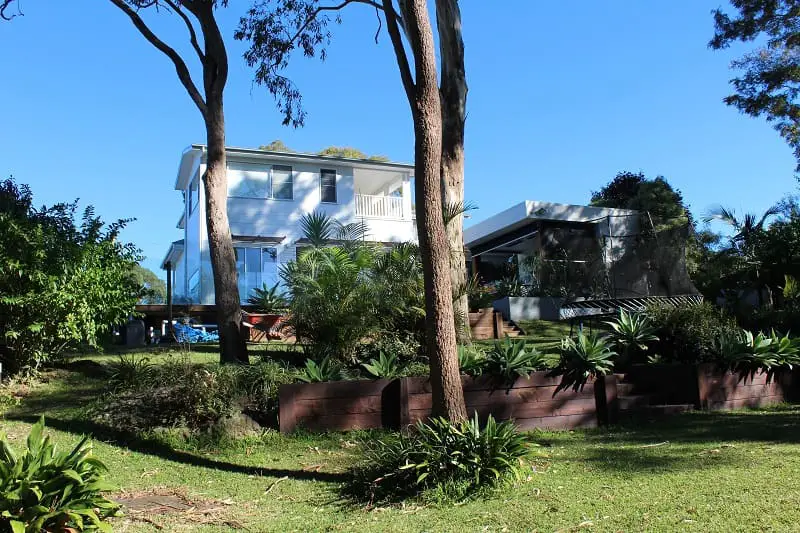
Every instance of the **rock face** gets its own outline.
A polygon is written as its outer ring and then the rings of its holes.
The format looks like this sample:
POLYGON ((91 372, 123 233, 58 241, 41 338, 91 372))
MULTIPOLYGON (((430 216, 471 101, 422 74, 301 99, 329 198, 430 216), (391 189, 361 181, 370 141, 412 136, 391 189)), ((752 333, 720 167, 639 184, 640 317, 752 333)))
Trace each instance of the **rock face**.
POLYGON ((262 427, 254 420, 249 416, 241 412, 237 412, 232 415, 221 418, 213 427, 213 431, 227 436, 233 438, 240 438, 260 435, 262 431, 262 427))

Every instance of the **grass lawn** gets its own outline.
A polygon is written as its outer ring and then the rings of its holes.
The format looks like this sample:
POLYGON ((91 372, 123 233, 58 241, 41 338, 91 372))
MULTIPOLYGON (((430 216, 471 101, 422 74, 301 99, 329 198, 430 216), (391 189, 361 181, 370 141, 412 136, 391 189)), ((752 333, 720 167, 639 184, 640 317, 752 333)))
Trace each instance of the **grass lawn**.
POLYGON ((356 434, 282 436, 271 431, 258 438, 221 445, 200 446, 173 439, 145 440, 91 423, 85 413, 102 389, 102 382, 68 369, 46 372, 47 382, 30 388, 19 405, 7 410, 0 421, 0 431, 6 432, 17 450, 22 446, 31 424, 40 414, 46 414, 49 433, 65 448, 75 443, 83 432, 95 437, 95 454, 109 465, 111 481, 121 489, 114 497, 126 497, 141 491, 181 494, 198 505, 193 509, 170 514, 129 514, 114 521, 115 531, 229 531, 241 526, 250 531, 790 531, 800 528, 800 408, 787 406, 768 410, 689 414, 637 427, 571 432, 532 432, 529 439, 536 444, 521 482, 498 491, 492 498, 455 505, 415 505, 368 509, 343 501, 338 495, 347 467, 357 459, 356 434))

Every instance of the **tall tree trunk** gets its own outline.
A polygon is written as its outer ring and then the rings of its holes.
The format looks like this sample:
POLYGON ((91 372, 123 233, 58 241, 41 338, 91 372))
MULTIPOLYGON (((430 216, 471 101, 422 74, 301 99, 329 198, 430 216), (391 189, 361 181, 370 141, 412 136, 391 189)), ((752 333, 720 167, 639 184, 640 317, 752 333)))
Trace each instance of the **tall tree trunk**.
POLYGON ((202 27, 205 43, 205 60, 203 64, 203 81, 206 98, 206 110, 204 114, 207 137, 207 165, 203 179, 206 195, 206 220, 211 262, 214 281, 215 301, 220 340, 220 363, 250 363, 242 323, 242 315, 238 289, 238 278, 235 255, 227 212, 227 171, 225 145, 225 126, 223 104, 223 94, 227 79, 228 61, 224 41, 214 15, 212 2, 198 2, 194 5, 184 2, 196 16, 202 27))
POLYGON ((426 340, 431 369, 433 415, 456 421, 466 419, 466 412, 457 355, 450 272, 450 249, 442 215, 440 173, 441 169, 442 127, 441 105, 437 83, 436 53, 426 0, 409 0, 406 4, 407 29, 414 56, 416 87, 409 99, 412 107, 415 133, 415 169, 418 234, 424 271, 426 310, 426 340))
POLYGON ((203 176, 205 188, 207 229, 214 283, 216 309, 220 341, 220 363, 249 363, 242 323, 242 317, 238 289, 238 279, 234 249, 227 214, 227 191, 224 116, 222 102, 214 102, 209 97, 206 121, 208 153, 206 170, 203 176))
MULTIPOLYGON (((442 114, 441 186, 443 205, 464 204, 464 134, 466 115, 466 103, 468 88, 466 82, 461 17, 458 0, 436 0, 436 10, 441 62, 441 82, 440 93, 442 114)), ((463 238, 463 215, 458 215, 446 227, 451 256, 450 279, 454 289, 466 286, 466 263, 463 238)), ((470 335, 468 294, 460 294, 454 302, 454 311, 460 322, 457 334, 462 342, 469 341, 470 335)))

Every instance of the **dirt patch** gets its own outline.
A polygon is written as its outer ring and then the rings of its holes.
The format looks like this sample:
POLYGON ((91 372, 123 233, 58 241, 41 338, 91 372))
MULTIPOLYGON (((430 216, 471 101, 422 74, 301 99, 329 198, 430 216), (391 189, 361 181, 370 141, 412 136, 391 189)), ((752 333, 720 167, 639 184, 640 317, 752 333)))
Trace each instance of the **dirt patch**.
POLYGON ((199 497, 190 497, 183 491, 175 489, 161 488, 154 488, 146 491, 124 492, 112 498, 123 506, 123 511, 127 520, 145 522, 160 530, 166 528, 158 518, 162 517, 173 522, 177 517, 181 522, 201 525, 222 525, 235 529, 246 529, 243 524, 231 516, 232 509, 235 505, 234 501, 206 499, 199 497))

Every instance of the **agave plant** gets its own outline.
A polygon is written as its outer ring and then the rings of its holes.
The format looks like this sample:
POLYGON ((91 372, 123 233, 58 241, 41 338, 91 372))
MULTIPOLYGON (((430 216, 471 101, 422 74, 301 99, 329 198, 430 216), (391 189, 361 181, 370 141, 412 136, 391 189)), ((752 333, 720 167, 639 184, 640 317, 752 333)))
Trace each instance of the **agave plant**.
POLYGON ((641 313, 628 313, 624 310, 620 310, 620 315, 616 320, 606 322, 612 329, 612 337, 617 345, 622 349, 622 357, 618 364, 623 365, 631 363, 635 354, 647 351, 649 342, 659 341, 658 337, 654 333, 656 328, 651 323, 647 316, 641 313))
POLYGON ((288 306, 288 301, 279 290, 279 284, 277 283, 270 288, 265 282, 262 288, 255 288, 252 294, 248 299, 249 304, 255 306, 258 311, 269 314, 282 313, 288 306))
POLYGON ((468 346, 458 345, 458 355, 459 367, 462 372, 469 375, 476 376, 481 374, 486 364, 486 359, 482 352, 473 346, 468 346))
POLYGON ((378 359, 372 359, 368 362, 361 365, 372 378, 379 379, 393 379, 400 376, 401 370, 395 353, 388 353, 381 351, 378 359))
POLYGON ((306 360, 304 369, 298 374, 298 379, 307 383, 312 383, 334 381, 340 380, 343 377, 341 369, 328 355, 318 363, 310 358, 306 360))
POLYGON ((101 493, 115 488, 103 480, 106 469, 102 462, 91 456, 91 447, 86 436, 69 452, 58 451, 48 436, 43 436, 44 422, 43 416, 32 428, 27 440, 27 448, 21 456, 16 456, 4 436, 0 436, 0 529, 17 533, 30 533, 48 531, 111 531, 111 527, 104 519, 118 514, 119 505, 105 498, 101 493))
POLYGON ((611 372, 614 366, 614 358, 618 355, 612 348, 608 338, 594 334, 587 335, 580 329, 576 339, 566 338, 562 340, 561 355, 559 366, 553 371, 553 375, 562 375, 562 382, 557 386, 556 392, 572 387, 575 391, 581 390, 589 378, 605 375, 611 372))
POLYGON ((495 342, 494 347, 487 353, 486 368, 489 373, 500 376, 508 382, 518 377, 527 377, 531 372, 547 368, 546 360, 542 353, 532 347, 527 347, 524 340, 512 341, 507 335, 503 342, 495 342))
POLYGON ((736 334, 725 336, 719 339, 718 349, 723 365, 728 369, 739 374, 745 378, 752 377, 759 371, 766 372, 768 382, 774 377, 775 373, 783 369, 790 370, 796 365, 800 365, 800 347, 797 339, 792 339, 787 335, 781 336, 773 331, 768 335, 761 333, 754 335, 751 331, 743 330, 736 334))

